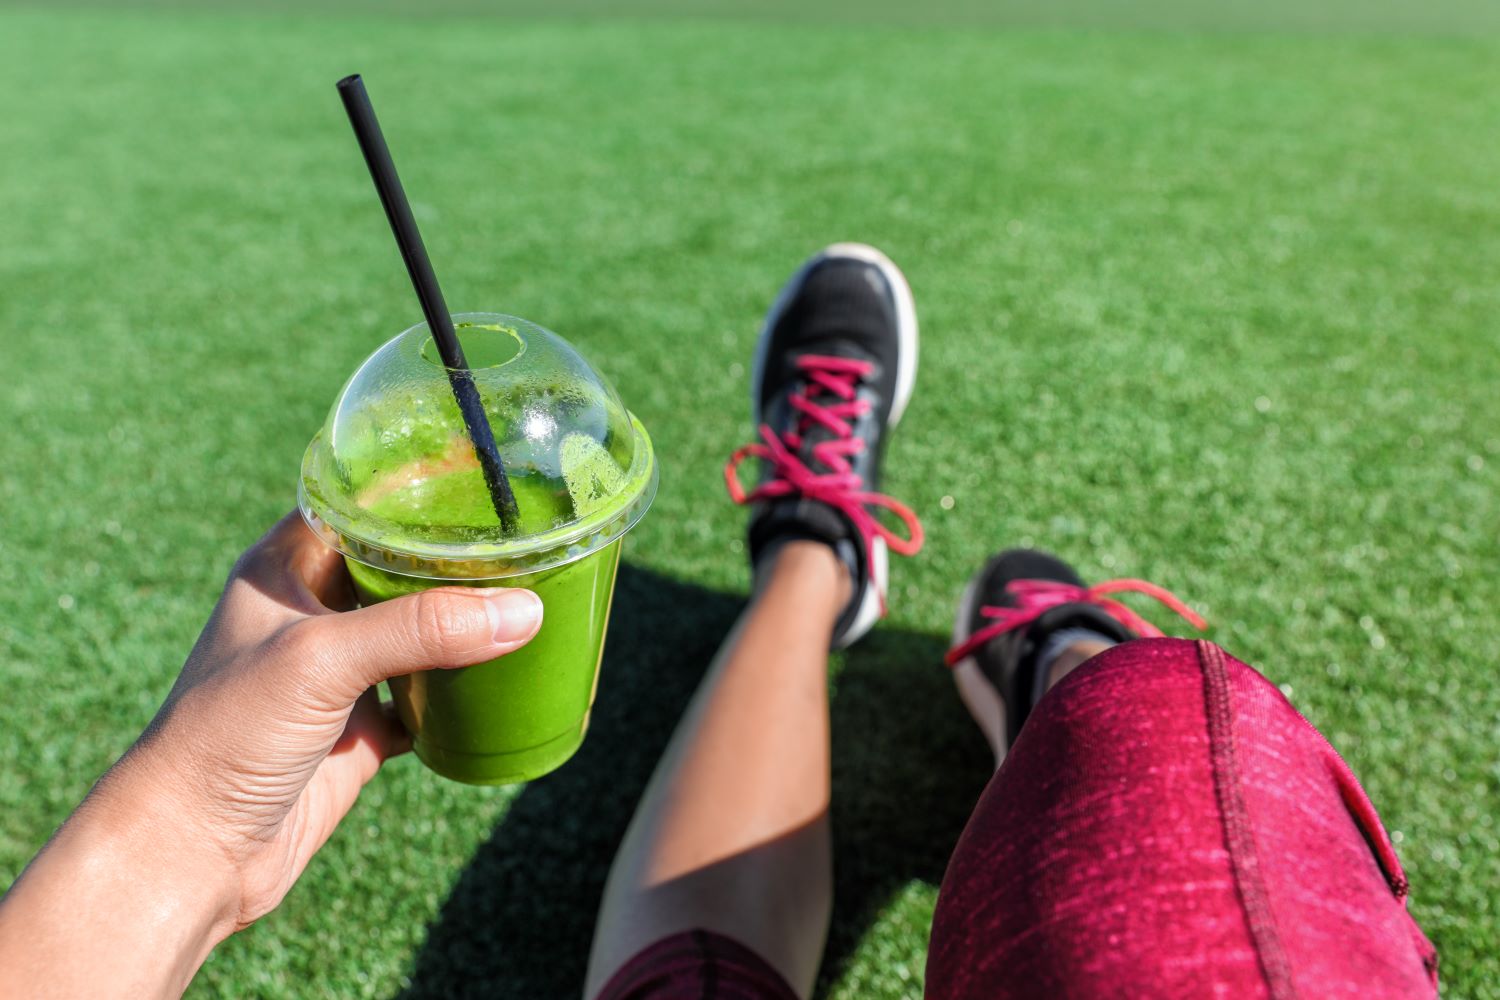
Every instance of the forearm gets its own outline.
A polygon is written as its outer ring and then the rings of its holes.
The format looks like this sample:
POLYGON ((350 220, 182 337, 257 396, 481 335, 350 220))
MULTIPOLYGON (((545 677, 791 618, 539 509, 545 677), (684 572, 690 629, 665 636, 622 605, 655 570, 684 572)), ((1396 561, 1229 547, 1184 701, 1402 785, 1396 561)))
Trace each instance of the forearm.
POLYGON ((161 821, 171 814, 159 797, 142 788, 125 795, 108 794, 102 787, 87 799, 34 860, 0 902, 0 981, 19 996, 40 997, 142 998, 180 995, 214 944, 234 930, 237 916, 230 903, 222 864, 161 821))
POLYGON ((382 681, 424 669, 468 667, 506 654, 528 643, 542 623, 542 602, 528 590, 437 588, 344 613, 348 583, 340 556, 320 543, 294 511, 238 563, 213 617, 153 725, 100 783, 0 901, 0 997, 149 998, 181 994, 215 943, 275 908, 385 758, 406 750, 410 740, 398 721, 384 713, 373 688, 382 681))

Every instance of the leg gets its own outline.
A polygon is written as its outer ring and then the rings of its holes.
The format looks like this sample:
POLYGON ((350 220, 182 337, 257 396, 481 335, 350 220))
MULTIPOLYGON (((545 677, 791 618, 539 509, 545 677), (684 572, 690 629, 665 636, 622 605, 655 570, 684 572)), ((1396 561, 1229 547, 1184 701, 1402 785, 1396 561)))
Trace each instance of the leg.
POLYGON ((825 544, 796 541, 783 546, 766 568, 754 598, 721 650, 659 764, 617 856, 607 885, 590 963, 587 995, 593 996, 625 961, 655 941, 683 931, 705 928, 738 941, 768 960, 803 997, 810 994, 823 948, 831 906, 831 850, 827 814, 830 784, 826 657, 835 619, 850 596, 847 571, 825 544))
POLYGON ((1057 687, 1040 700, 982 798, 950 862, 935 917, 928 969, 929 998, 1125 995, 1182 996, 1432 996, 1436 985, 1436 955, 1405 910, 1406 881, 1378 819, 1355 779, 1326 742, 1265 678, 1207 642, 1152 639, 1124 643, 1086 660, 1084 647, 1065 651, 1049 664, 1032 664, 1057 687))
POLYGON ((830 762, 826 659, 830 645, 848 645, 869 629, 884 607, 887 549, 909 554, 920 546, 920 528, 906 507, 865 487, 877 479, 883 434, 900 419, 915 373, 916 330, 909 289, 893 264, 872 248, 838 244, 813 257, 794 277, 771 310, 757 350, 752 396, 763 442, 738 451, 726 470, 732 498, 755 506, 748 533, 757 586, 750 604, 723 646, 672 739, 630 826, 608 880, 591 955, 586 995, 614 1000, 699 996, 809 997, 817 974, 831 913, 830 762), (871 518, 869 505, 886 506, 905 520, 913 534, 902 540, 871 518), (748 494, 740 485, 737 467, 749 455, 764 460, 762 482, 748 494))

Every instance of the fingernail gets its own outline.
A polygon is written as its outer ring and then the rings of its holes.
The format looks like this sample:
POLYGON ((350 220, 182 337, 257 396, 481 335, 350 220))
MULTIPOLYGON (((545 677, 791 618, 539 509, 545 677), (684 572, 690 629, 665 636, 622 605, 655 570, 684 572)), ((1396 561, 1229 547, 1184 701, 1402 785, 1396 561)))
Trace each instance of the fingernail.
POLYGON ((486 596, 486 610, 496 643, 510 643, 530 638, 539 629, 543 616, 543 606, 539 597, 530 591, 522 589, 497 590, 486 596))

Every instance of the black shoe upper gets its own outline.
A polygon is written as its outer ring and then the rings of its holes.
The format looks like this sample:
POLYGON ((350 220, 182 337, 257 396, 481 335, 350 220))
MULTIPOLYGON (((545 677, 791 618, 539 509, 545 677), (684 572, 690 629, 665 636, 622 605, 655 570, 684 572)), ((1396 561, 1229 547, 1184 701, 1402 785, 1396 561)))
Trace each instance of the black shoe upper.
MULTIPOLYGON (((848 459, 868 491, 877 489, 886 426, 895 397, 900 348, 895 293, 877 265, 852 258, 831 257, 817 263, 804 276, 800 287, 770 330, 757 402, 760 420, 779 434, 798 425, 800 415, 787 404, 788 396, 802 390, 807 380, 796 366, 797 358, 806 354, 851 358, 872 363, 872 371, 859 382, 856 398, 870 402, 870 413, 851 421, 854 436, 867 442, 867 450, 848 459)), ((811 457, 813 445, 833 437, 833 432, 816 425, 810 428, 799 455, 816 473, 825 471, 811 457)))
MULTIPOLYGON (((1123 643, 1137 637, 1104 610, 1087 603, 1067 603, 1050 609, 1022 628, 996 637, 973 653, 980 670, 998 690, 1006 708, 1008 741, 1014 743, 1035 699, 1036 685, 1045 681, 1037 676, 1037 656, 1049 635, 1061 628, 1088 628, 1123 643)), ((1086 585, 1073 568, 1058 558, 1039 550, 1009 550, 992 558, 978 575, 968 624, 971 635, 991 623, 979 610, 984 606, 1014 607, 1016 601, 1005 589, 1013 581, 1026 579, 1055 581, 1081 587, 1086 585)))
MULTIPOLYGON (((878 483, 886 427, 891 415, 900 363, 900 339, 895 293, 879 266, 859 259, 834 256, 817 261, 805 272, 767 331, 756 403, 758 419, 780 437, 800 430, 801 442, 795 454, 817 476, 835 471, 814 457, 814 446, 838 437, 832 430, 805 418, 788 400, 807 391, 810 381, 797 360, 807 354, 847 358, 870 363, 870 372, 857 380, 855 399, 868 402, 867 414, 844 418, 865 448, 845 457, 866 491, 874 491, 878 483)), ((846 516, 826 503, 799 496, 756 503, 748 528, 752 564, 777 543, 796 537, 827 542, 850 568, 855 595, 835 628, 835 637, 842 635, 856 616, 869 578, 868 555, 859 533, 846 516)), ((818 387, 811 401, 824 406, 843 402, 839 397, 818 387)), ((761 482, 776 475, 769 462, 762 462, 761 482)))

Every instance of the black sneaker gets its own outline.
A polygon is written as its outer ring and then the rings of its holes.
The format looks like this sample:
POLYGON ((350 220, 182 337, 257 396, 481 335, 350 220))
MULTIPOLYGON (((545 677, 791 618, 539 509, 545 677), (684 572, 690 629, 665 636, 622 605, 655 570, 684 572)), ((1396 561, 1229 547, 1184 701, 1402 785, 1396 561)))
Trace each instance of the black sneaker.
POLYGON ((1005 707, 1007 745, 1013 744, 1032 707, 1045 691, 1046 678, 1040 675, 1037 659, 1049 636, 1063 629, 1086 629, 1119 642, 1163 633, 1124 605, 1104 595, 1127 591, 1142 592, 1159 600, 1200 629, 1207 627, 1203 620, 1166 590, 1140 580, 1120 580, 1088 587, 1068 564, 1048 553, 1032 550, 1010 550, 993 557, 969 582, 959 603, 947 665, 955 668, 970 659, 998 693, 1005 707))
POLYGON ((752 567, 786 540, 809 539, 828 543, 850 570, 854 597, 835 623, 833 646, 845 647, 866 633, 883 612, 887 580, 887 548, 908 556, 922 547, 922 529, 914 514, 901 503, 876 492, 886 434, 898 423, 911 396, 917 365, 918 330, 911 291, 899 269, 877 249, 858 244, 835 244, 812 257, 792 277, 773 304, 760 335, 752 375, 752 406, 762 441, 739 449, 728 462, 726 477, 733 500, 753 505, 748 537, 752 567), (751 455, 763 459, 759 485, 748 493, 741 487, 736 468, 751 455), (905 524, 909 536, 900 538, 877 520, 873 508, 886 508, 905 524))

